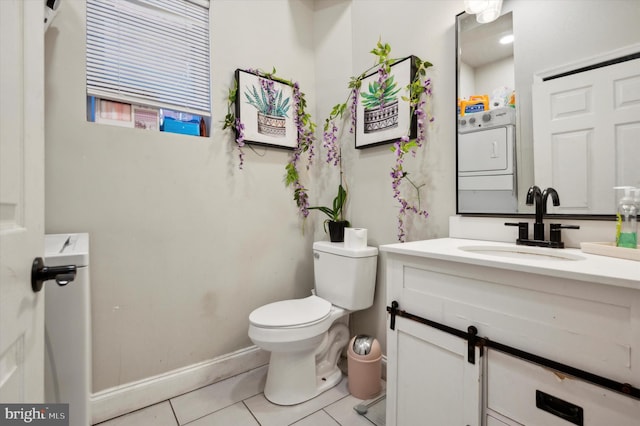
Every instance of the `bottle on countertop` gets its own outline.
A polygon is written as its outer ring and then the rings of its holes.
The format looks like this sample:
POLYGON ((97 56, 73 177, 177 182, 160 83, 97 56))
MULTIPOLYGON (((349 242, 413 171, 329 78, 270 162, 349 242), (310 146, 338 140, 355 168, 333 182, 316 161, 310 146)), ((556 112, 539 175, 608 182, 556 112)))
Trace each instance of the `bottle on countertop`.
POLYGON ((637 218, 638 208, 632 195, 632 191, 635 193, 636 188, 630 187, 617 187, 614 189, 624 189, 624 194, 618 202, 617 215, 616 247, 637 248, 637 218))

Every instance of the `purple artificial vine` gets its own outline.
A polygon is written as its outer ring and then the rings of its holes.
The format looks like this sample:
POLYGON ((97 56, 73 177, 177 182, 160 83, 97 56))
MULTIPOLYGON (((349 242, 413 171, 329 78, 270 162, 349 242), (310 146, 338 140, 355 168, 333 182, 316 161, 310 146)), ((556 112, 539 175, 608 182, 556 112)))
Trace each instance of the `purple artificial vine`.
POLYGON ((244 139, 244 130, 245 126, 240 120, 239 118, 236 118, 234 126, 236 131, 236 137, 235 141, 236 141, 239 153, 239 169, 243 170, 244 158, 244 154, 243 147, 245 146, 244 139))
POLYGON ((428 102, 422 98, 423 93, 429 99, 432 94, 430 78, 423 81, 415 80, 410 86, 411 90, 410 107, 417 120, 417 136, 415 140, 410 140, 409 136, 405 135, 395 142, 392 148, 395 156, 395 162, 391 172, 393 197, 399 202, 397 229, 398 242, 406 242, 406 229, 405 218, 410 212, 422 217, 427 218, 429 215, 427 211, 421 208, 420 203, 420 188, 424 185, 418 186, 408 178, 408 173, 404 171, 404 156, 409 152, 414 158, 418 148, 422 147, 426 140, 426 129, 425 122, 428 118, 429 122, 433 122, 433 117, 425 111, 428 102), (406 198, 402 197, 400 187, 403 179, 406 179, 414 188, 417 194, 417 205, 409 202, 406 198))
MULTIPOLYGON (((311 120, 311 116, 306 111, 306 102, 304 93, 300 91, 299 84, 276 77, 274 68, 272 72, 268 73, 255 69, 246 69, 247 72, 257 75, 262 89, 267 95, 267 103, 270 107, 275 104, 276 92, 274 85, 275 81, 291 86, 293 90, 294 120, 297 131, 297 143, 286 166, 285 185, 293 187, 295 202, 302 217, 306 218, 309 213, 309 207, 307 190, 301 182, 298 167, 302 154, 307 153, 308 162, 306 167, 308 170, 312 163, 315 152, 314 144, 316 124, 311 120)), ((233 111, 233 105, 237 102, 238 86, 238 81, 234 79, 234 84, 229 90, 227 99, 228 109, 224 122, 223 129, 230 128, 234 129, 236 133, 235 139, 239 160, 239 169, 243 169, 244 163, 244 125, 233 111)))
MULTIPOLYGON (((417 71, 415 77, 407 87, 410 94, 408 99, 404 97, 402 99, 409 102, 411 114, 415 114, 418 126, 416 139, 410 140, 409 132, 394 143, 391 149, 394 153, 394 164, 390 173, 393 196, 399 203, 399 208, 397 218, 398 240, 403 243, 406 239, 406 230, 405 221, 407 213, 413 213, 423 217, 428 217, 428 212, 420 207, 420 188, 424 185, 418 186, 408 178, 408 174, 404 169, 404 156, 409 152, 415 157, 417 149, 421 147, 426 140, 426 120, 433 121, 426 110, 428 103, 424 96, 431 98, 431 83, 429 79, 421 80, 426 74, 426 69, 433 65, 416 57, 412 57, 417 71), (402 196, 401 184, 404 179, 416 190, 418 201, 416 205, 412 203, 402 196)), ((354 132, 356 120, 356 113, 362 80, 367 77, 369 71, 376 69, 377 78, 375 87, 375 97, 382 105, 386 101, 385 94, 392 78, 390 66, 399 60, 390 58, 390 46, 379 41, 371 53, 378 57, 377 64, 356 77, 352 77, 349 84, 350 92, 345 103, 335 105, 329 117, 325 122, 323 140, 323 145, 328 151, 327 162, 335 158, 335 152, 339 152, 336 139, 337 130, 336 119, 341 118, 349 104, 351 116, 351 124, 350 133, 354 132)))
MULTIPOLYGON (((409 152, 414 158, 418 148, 422 147, 426 141, 426 124, 434 120, 428 109, 432 92, 431 79, 421 80, 431 63, 412 57, 417 70, 415 79, 407 86, 410 94, 409 101, 411 113, 415 115, 417 123, 417 137, 413 140, 409 139, 409 132, 394 143, 391 149, 394 153, 394 164, 390 173, 393 196, 399 203, 397 219, 398 240, 404 243, 406 239, 406 217, 409 212, 425 218, 430 214, 420 206, 420 188, 425 185, 418 186, 408 177, 408 173, 404 169, 404 156, 409 152), (401 185, 404 178, 417 192, 417 204, 412 203, 402 196, 401 185)), ((299 169, 299 162, 304 152, 308 155, 307 170, 313 162, 316 125, 306 111, 306 100, 297 83, 275 78, 275 68, 271 74, 256 70, 247 70, 261 77, 260 83, 266 93, 273 95, 273 80, 292 86, 295 112, 294 119, 297 130, 297 143, 286 166, 285 185, 293 187, 295 202, 302 217, 306 218, 309 213, 308 191, 300 180, 299 169)), ((379 93, 384 93, 390 78, 390 66, 397 61, 389 58, 390 46, 379 41, 371 53, 378 56, 378 64, 356 77, 352 77, 349 84, 350 92, 345 103, 336 105, 325 122, 323 134, 323 146, 327 151, 326 163, 340 167, 340 187, 342 187, 341 149, 337 138, 338 130, 337 119, 342 117, 348 106, 351 117, 350 124, 350 133, 354 134, 356 126, 356 114, 361 84, 368 71, 377 68, 379 93)), ((228 103, 228 110, 223 129, 230 127, 236 130, 236 143, 239 153, 239 168, 242 169, 244 164, 244 124, 232 113, 232 106, 236 101, 238 82, 234 80, 234 86, 229 90, 228 103)))

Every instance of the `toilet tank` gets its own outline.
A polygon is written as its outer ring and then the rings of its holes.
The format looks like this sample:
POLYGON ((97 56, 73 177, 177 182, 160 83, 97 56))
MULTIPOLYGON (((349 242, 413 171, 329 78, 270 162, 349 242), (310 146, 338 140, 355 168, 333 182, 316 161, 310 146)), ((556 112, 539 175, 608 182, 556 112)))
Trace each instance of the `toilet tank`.
POLYGON ((344 243, 333 243, 325 241, 320 241, 313 244, 315 288, 317 296, 329 301, 334 305, 350 310, 359 310, 369 308, 373 303, 375 288, 377 265, 378 249, 374 247, 367 247, 356 249, 344 247, 344 243))

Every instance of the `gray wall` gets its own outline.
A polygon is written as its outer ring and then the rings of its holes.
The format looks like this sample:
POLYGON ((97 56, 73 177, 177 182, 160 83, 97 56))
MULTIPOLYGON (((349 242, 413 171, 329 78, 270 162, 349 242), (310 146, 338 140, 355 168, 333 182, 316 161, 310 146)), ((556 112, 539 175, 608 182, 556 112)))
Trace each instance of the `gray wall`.
MULTIPOLYGON (((226 94, 236 68, 276 68, 278 75, 298 81, 307 95, 309 108, 320 128, 333 105, 346 100, 348 79, 374 63, 370 52, 379 38, 392 45, 392 56, 417 55, 436 64, 431 73, 434 85, 433 112, 435 119, 427 146, 406 166, 416 180, 426 184, 422 190, 423 205, 431 214, 428 220, 410 221, 409 240, 447 236, 449 216, 455 213, 454 18, 463 8, 462 1, 280 0, 216 0, 212 2, 212 136, 203 138, 145 132, 85 122, 85 6, 82 0, 66 0, 46 37, 46 233, 89 232, 91 236, 91 262, 94 392, 220 356, 251 345, 247 336, 248 316, 252 309, 275 300, 305 296, 313 286, 311 247, 313 239, 327 239, 322 230, 323 218, 314 212, 304 224, 298 217, 291 191, 282 184, 289 151, 260 148, 247 151, 244 170, 240 172, 232 135, 219 129, 226 108, 226 94)), ((384 146, 356 151, 347 131, 342 140, 349 195, 348 216, 354 226, 369 228, 370 246, 396 242, 396 212, 389 174, 394 155, 384 146)), ((352 331, 376 335, 384 343, 384 269, 380 266, 374 308, 353 315, 352 331)), ((313 204, 328 204, 335 194, 337 175, 319 157, 306 178, 313 204)))
MULTIPOLYGON (((405 169, 416 184, 424 184, 421 190, 421 205, 431 214, 427 220, 408 217, 409 241, 448 236, 448 218, 455 213, 455 46, 455 15, 464 9, 462 1, 415 1, 409 0, 384 1, 360 0, 352 3, 353 68, 350 74, 355 75, 374 64, 374 57, 369 53, 379 39, 391 45, 393 57, 402 57, 413 54, 434 64, 428 74, 433 83, 432 113, 435 119, 427 134, 427 143, 414 159, 406 158, 405 169)), ((393 164, 393 155, 387 144, 379 147, 348 151, 347 160, 350 165, 351 191, 355 193, 350 210, 351 218, 355 224, 369 229, 370 241, 375 245, 397 242, 397 217, 398 206, 393 199, 389 173, 393 164)), ((386 349, 385 270, 378 267, 378 284, 373 308, 353 316, 354 330, 376 336, 386 349)), ((319 113, 326 114, 318 103, 319 113)), ((345 145, 354 146, 350 139, 345 145)))

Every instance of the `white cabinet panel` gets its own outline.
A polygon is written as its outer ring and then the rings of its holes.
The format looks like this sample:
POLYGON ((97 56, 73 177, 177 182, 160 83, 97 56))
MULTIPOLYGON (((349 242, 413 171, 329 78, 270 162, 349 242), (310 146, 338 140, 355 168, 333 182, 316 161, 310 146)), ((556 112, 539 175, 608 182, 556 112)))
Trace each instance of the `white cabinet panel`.
POLYGON ((569 280, 503 271, 433 260, 421 265, 405 262, 399 275, 402 284, 401 291, 396 297, 401 309, 464 331, 470 325, 476 325, 480 335, 523 350, 624 382, 635 374, 631 348, 638 340, 632 318, 640 307, 640 298, 636 291, 615 291, 596 285, 569 280))
POLYGON ((387 426, 424 425, 459 425, 480 426, 481 416, 481 373, 482 369, 478 349, 475 350, 477 362, 473 365, 467 361, 467 342, 463 339, 408 319, 398 317, 395 321, 395 330, 388 330, 387 345, 393 348, 394 355, 388 357, 387 372, 387 417, 386 422, 387 426))
POLYGON ((559 409, 558 404, 552 401, 550 410, 565 414, 571 419, 583 418, 585 426, 613 425, 618 426, 637 426, 640 418, 640 401, 556 372, 494 350, 488 350, 486 378, 487 382, 487 408, 523 424, 530 425, 559 426, 568 426, 571 422, 538 407, 536 401, 538 391, 576 406, 582 409, 582 413, 578 414, 577 409, 559 409))

